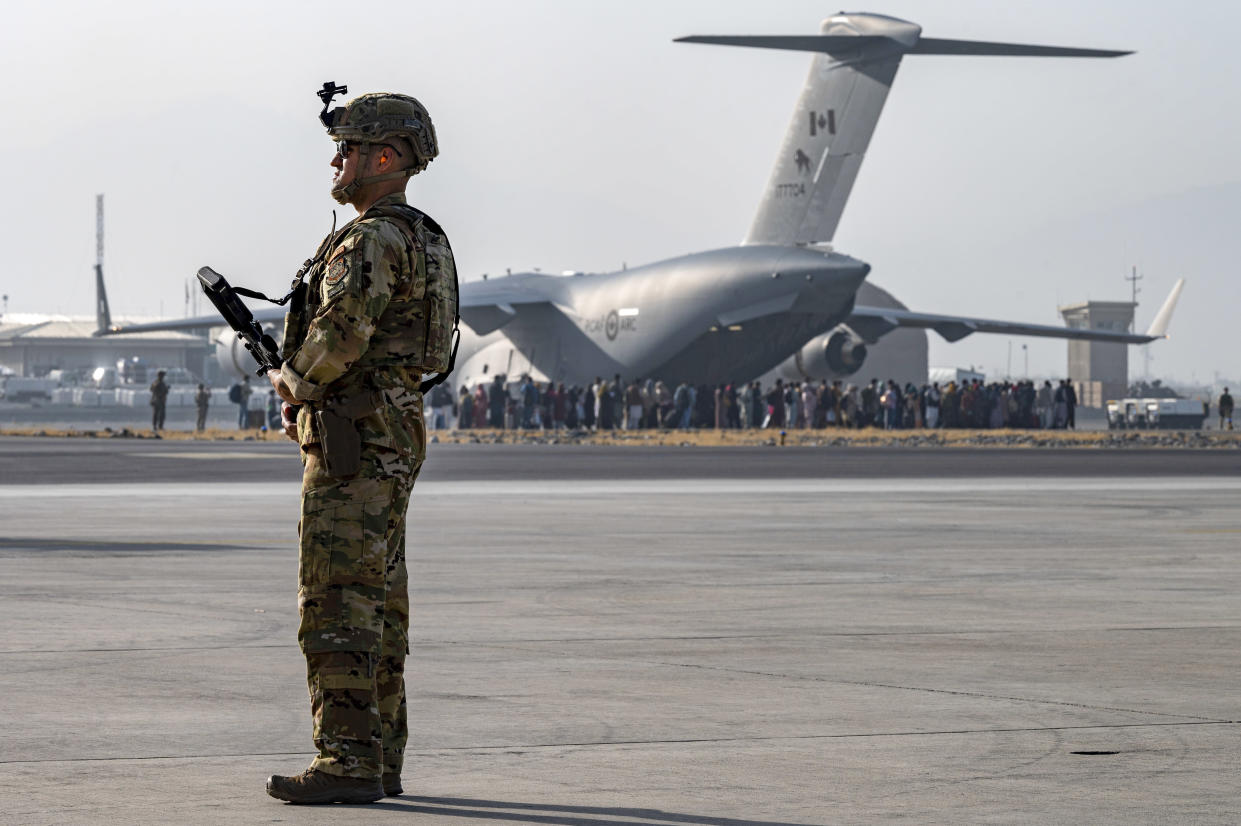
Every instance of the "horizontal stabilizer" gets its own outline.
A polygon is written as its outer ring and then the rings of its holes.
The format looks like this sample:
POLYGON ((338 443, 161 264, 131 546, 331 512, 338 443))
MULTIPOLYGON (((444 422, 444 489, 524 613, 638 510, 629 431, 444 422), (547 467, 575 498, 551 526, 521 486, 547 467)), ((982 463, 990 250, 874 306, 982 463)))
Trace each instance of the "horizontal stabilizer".
MULTIPOLYGON (((128 324, 120 323, 103 330, 97 330, 93 336, 103 336, 132 333, 160 332, 164 331, 179 332, 202 330, 226 326, 226 322, 217 314, 141 323, 128 324)), ((261 324, 276 324, 282 322, 286 312, 282 307, 253 310, 253 317, 261 324)))
POLYGON ((689 36, 675 39, 673 42, 739 46, 807 52, 817 52, 830 54, 834 52, 855 50, 862 47, 887 44, 898 45, 894 39, 880 36, 837 35, 747 36, 689 36))
POLYGON ((1073 48, 977 41, 925 38, 921 38, 907 53, 911 54, 940 55, 986 56, 1069 57, 1090 57, 1105 58, 1125 56, 1134 52, 1126 51, 1073 48))
POLYGON ((1167 338, 1167 329, 1184 285, 1184 278, 1180 278, 1174 285, 1169 295, 1154 318, 1146 335, 1152 338, 1167 338))
POLYGON ((866 47, 888 45, 907 54, 935 55, 1056 57, 1118 57, 1132 54, 1132 51, 1090 49, 933 38, 919 38, 912 48, 893 38, 877 35, 780 35, 722 36, 689 36, 676 39, 675 42, 739 46, 831 54, 854 51, 866 47))

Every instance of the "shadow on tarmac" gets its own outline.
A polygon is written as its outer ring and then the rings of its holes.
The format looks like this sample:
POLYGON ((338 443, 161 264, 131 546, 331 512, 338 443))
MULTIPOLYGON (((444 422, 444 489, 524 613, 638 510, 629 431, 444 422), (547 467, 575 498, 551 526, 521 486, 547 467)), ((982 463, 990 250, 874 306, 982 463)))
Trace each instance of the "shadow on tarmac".
POLYGON ((51 537, 0 537, 0 551, 8 550, 52 552, 80 552, 85 551, 111 553, 127 553, 154 552, 158 553, 183 552, 255 550, 254 546, 230 544, 208 543, 125 541, 79 540, 51 537))
POLYGON ((638 824, 692 824, 696 826, 807 826, 788 822, 747 820, 667 812, 661 810, 614 807, 575 806, 468 799, 410 796, 402 796, 366 806, 371 809, 380 808, 395 811, 512 822, 551 824, 558 826, 620 826, 638 824), (408 801, 415 805, 404 805, 399 801, 408 801))

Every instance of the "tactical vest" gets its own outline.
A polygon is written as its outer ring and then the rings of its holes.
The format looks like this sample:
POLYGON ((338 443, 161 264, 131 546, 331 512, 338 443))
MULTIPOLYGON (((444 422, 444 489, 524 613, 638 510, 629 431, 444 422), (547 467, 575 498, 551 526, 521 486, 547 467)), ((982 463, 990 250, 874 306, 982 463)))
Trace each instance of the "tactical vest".
MULTIPOLYGON (((426 392, 447 379, 454 365, 459 335, 459 285, 448 239, 438 223, 414 207, 401 204, 389 204, 370 208, 359 220, 381 217, 390 219, 406 240, 405 251, 416 280, 412 294, 389 305, 384 314, 395 312, 406 316, 396 330, 388 329, 376 341, 358 366, 364 370, 392 366, 399 366, 435 376, 422 382, 421 391, 426 392)), ((301 280, 294 289, 286 324, 281 356, 289 359, 303 343, 310 323, 321 308, 320 284, 328 255, 347 239, 354 221, 329 235, 299 275, 301 280)))

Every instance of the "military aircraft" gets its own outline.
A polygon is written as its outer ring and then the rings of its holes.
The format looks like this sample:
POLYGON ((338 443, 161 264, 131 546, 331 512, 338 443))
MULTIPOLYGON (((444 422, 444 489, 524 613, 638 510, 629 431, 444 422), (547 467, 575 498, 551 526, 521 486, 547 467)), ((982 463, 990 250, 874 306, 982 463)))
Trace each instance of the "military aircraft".
MULTIPOLYGON (((461 284, 462 338, 453 385, 473 387, 500 375, 588 384, 596 376, 652 377, 669 382, 714 383, 747 381, 774 369, 805 378, 836 378, 856 373, 880 338, 905 327, 922 339, 925 372, 925 329, 932 329, 951 342, 977 332, 1138 344, 1163 337, 1182 284, 1178 283, 1147 333, 1060 327, 914 312, 866 281, 870 266, 829 246, 898 68, 904 55, 970 55, 1064 57, 1118 57, 1128 52, 924 38, 916 24, 876 14, 837 14, 823 22, 820 34, 799 36, 692 36, 677 41, 803 51, 816 54, 755 219, 743 243, 611 273, 556 275, 522 273, 461 284)), ((228 329, 217 340, 218 359, 229 373, 250 373, 254 364, 228 329)), ((202 328, 219 322, 200 318, 118 328, 114 331, 202 328)), ((276 324, 283 310, 256 310, 259 321, 276 324)))

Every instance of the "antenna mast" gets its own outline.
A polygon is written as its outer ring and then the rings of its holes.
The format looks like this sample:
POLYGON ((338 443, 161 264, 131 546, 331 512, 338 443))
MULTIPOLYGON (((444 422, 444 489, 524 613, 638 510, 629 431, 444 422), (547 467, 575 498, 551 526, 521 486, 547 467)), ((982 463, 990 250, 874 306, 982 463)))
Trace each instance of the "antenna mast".
MULTIPOLYGON (((1132 302, 1136 311, 1137 297, 1141 290, 1137 287, 1137 282, 1145 277, 1137 274, 1136 266, 1133 266, 1131 273, 1123 278, 1131 283, 1132 293, 1132 302)), ((1135 328, 1135 320, 1131 319, 1131 323, 1130 332, 1133 332, 1135 328)))
POLYGON ((103 265, 104 251, 104 198, 103 194, 97 194, 96 199, 96 206, 97 256, 96 267, 101 270, 103 265))
MULTIPOLYGON (((1131 283, 1132 293, 1132 302, 1134 306, 1134 313, 1131 317, 1131 323, 1130 332, 1135 332, 1137 297, 1141 291, 1136 284, 1145 277, 1138 274, 1135 266, 1133 266, 1130 275, 1123 277, 1131 283)), ((1144 364, 1144 380, 1150 380, 1150 372, 1151 352, 1148 344, 1142 345, 1142 349, 1144 364)))

